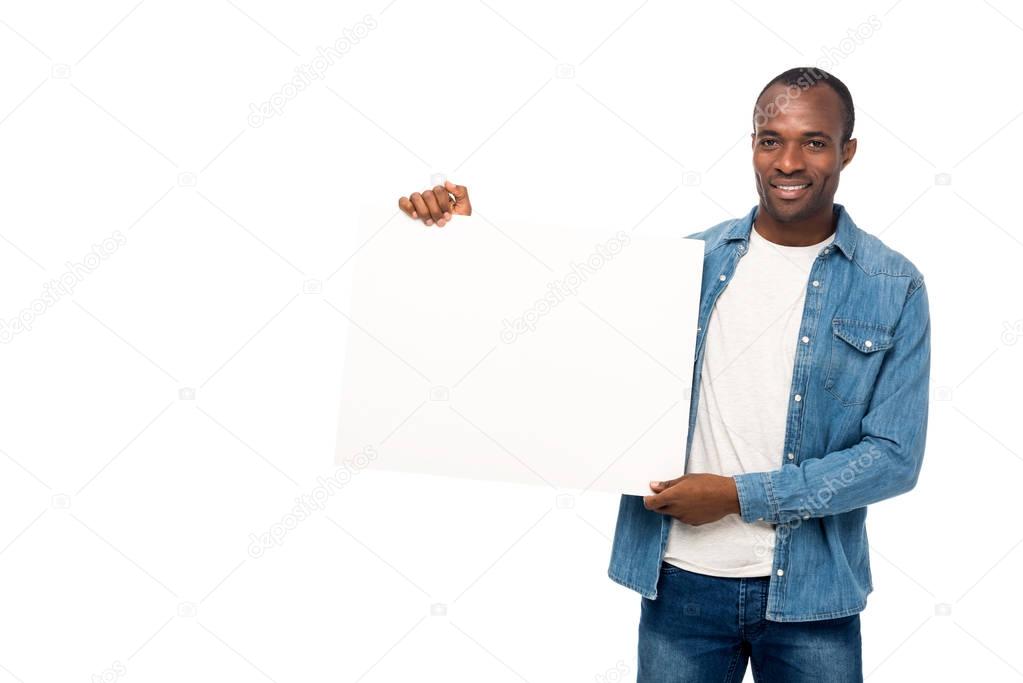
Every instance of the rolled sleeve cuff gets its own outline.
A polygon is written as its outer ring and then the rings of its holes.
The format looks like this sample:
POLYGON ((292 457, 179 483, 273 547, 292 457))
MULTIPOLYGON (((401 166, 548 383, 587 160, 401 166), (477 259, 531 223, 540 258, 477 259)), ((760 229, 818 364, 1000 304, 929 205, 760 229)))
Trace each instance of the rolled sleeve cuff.
POLYGON ((758 521, 777 522, 777 505, 773 495, 773 488, 769 472, 753 472, 733 475, 739 500, 741 519, 749 524, 758 521))

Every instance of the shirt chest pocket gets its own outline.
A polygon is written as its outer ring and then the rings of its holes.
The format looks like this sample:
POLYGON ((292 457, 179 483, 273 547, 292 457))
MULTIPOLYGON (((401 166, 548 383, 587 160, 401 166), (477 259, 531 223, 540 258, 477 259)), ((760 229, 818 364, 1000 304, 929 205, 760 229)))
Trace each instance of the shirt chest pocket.
POLYGON ((828 363, 824 381, 824 389, 846 406, 866 403, 869 399, 885 353, 893 344, 893 331, 890 326, 875 322, 843 318, 837 318, 832 321, 833 332, 828 363))

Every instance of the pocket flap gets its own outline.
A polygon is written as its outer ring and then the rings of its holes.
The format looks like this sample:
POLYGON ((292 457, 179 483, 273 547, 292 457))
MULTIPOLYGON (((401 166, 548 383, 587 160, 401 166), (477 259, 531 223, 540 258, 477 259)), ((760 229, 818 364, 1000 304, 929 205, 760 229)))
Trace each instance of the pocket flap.
POLYGON ((891 328, 885 324, 849 319, 833 319, 833 330, 835 335, 865 354, 887 349, 891 347, 893 342, 891 328))

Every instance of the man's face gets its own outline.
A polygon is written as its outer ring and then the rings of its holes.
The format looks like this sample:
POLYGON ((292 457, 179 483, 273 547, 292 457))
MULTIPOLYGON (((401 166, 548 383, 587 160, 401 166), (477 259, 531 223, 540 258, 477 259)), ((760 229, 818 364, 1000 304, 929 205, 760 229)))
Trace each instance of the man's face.
POLYGON ((851 140, 841 149, 843 109, 840 97, 824 83, 804 90, 794 87, 789 91, 784 85, 778 84, 765 91, 758 103, 758 111, 768 116, 757 116, 753 135, 753 160, 757 189, 762 205, 772 218, 781 223, 798 222, 818 214, 831 205, 839 184, 840 172, 855 154, 856 140, 851 140), (777 186, 809 186, 786 190, 777 186), (799 89, 799 95, 792 96, 799 89))

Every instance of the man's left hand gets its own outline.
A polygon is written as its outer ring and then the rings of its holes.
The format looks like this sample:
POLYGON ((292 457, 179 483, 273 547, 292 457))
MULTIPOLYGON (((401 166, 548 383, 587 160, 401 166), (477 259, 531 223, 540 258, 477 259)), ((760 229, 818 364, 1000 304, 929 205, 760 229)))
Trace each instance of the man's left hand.
POLYGON ((741 513, 735 481, 732 477, 705 473, 697 473, 662 482, 651 482, 651 489, 655 495, 644 496, 644 505, 647 509, 671 516, 686 524, 697 526, 716 521, 729 514, 741 513))

